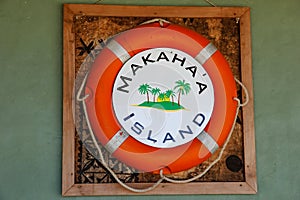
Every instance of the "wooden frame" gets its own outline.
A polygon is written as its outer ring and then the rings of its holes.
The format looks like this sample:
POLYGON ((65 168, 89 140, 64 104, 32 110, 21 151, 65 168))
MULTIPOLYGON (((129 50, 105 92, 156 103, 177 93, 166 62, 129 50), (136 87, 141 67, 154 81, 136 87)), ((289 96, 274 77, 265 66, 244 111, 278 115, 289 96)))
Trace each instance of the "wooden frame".
MULTIPOLYGON (((101 5, 96 5, 64 4, 64 19, 63 28, 64 40, 63 60, 64 69, 63 73, 64 77, 63 84, 63 144, 62 167, 62 196, 105 195, 137 195, 137 193, 130 192, 116 184, 75 184, 75 172, 74 165, 75 151, 74 147, 75 127, 73 120, 72 107, 72 98, 73 86, 75 78, 75 53, 74 34, 72 31, 73 17, 77 15, 106 16, 124 16, 147 17, 189 17, 206 18, 210 17, 231 18, 235 18, 239 20, 240 28, 241 78, 249 93, 250 100, 248 105, 242 108, 244 136, 244 154, 245 176, 245 182, 212 182, 190 183, 184 186, 176 184, 167 183, 163 183, 153 190, 142 195, 165 194, 255 194, 257 191, 256 168, 255 146, 254 125, 253 99, 252 76, 250 23, 250 9, 247 7, 187 7, 165 6, 123 6, 101 5)), ((143 183, 144 188, 149 184, 143 183)))

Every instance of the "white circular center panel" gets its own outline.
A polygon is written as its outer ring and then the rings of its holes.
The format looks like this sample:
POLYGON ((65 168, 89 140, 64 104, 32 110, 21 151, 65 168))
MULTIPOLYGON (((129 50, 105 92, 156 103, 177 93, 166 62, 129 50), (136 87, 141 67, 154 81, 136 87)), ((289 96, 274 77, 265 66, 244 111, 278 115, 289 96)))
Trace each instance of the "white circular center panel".
POLYGON ((128 60, 123 66, 116 77, 113 89, 112 100, 115 115, 123 130, 140 142, 153 147, 162 148, 169 148, 181 145, 191 141, 203 131, 210 119, 213 110, 214 100, 214 92, 212 83, 209 76, 201 64, 196 61, 193 57, 177 49, 165 48, 155 48, 138 53, 128 60))

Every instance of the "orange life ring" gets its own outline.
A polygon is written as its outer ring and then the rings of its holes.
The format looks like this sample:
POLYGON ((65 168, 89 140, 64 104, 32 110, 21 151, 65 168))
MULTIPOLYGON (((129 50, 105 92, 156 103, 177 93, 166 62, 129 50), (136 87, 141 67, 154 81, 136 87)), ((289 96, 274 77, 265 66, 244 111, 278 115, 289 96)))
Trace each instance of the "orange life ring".
POLYGON ((233 100, 237 95, 235 81, 227 62, 220 52, 206 39, 202 36, 195 32, 182 26, 166 23, 160 24, 155 22, 150 24, 142 25, 124 32, 110 39, 96 58, 89 72, 86 83, 85 92, 89 97, 85 100, 88 117, 92 128, 97 138, 112 154, 115 157, 126 164, 142 171, 153 172, 163 169, 164 174, 172 173, 185 170, 197 165, 208 159, 215 150, 224 143, 233 125, 237 106, 237 102, 233 100), (190 142, 171 148, 159 148, 146 145, 138 141, 124 132, 119 122, 116 118, 112 102, 112 93, 115 80, 124 63, 131 57, 152 48, 166 48, 177 49, 189 55, 197 60, 203 67, 211 78, 214 90, 214 103, 211 117, 203 132, 202 136, 198 136, 190 142))

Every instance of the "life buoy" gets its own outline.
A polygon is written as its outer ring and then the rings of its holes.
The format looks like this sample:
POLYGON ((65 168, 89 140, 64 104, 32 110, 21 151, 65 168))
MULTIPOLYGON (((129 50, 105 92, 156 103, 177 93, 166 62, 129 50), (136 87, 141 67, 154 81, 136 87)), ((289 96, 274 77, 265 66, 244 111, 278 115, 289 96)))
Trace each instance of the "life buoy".
MULTIPOLYGON (((216 149, 224 143, 233 125, 237 106, 237 102, 233 100, 237 95, 235 81, 227 62, 220 52, 206 39, 202 36, 195 32, 182 26, 166 23, 152 23, 150 24, 142 25, 124 32, 111 38, 96 58, 90 70, 86 81, 85 94, 89 96, 85 100, 88 119, 96 137, 107 150, 115 157, 126 164, 140 170, 148 172, 154 172, 160 170, 165 174, 177 172, 185 170, 197 165, 208 159, 216 149), (128 133, 128 128, 124 128, 124 124, 120 124, 120 117, 116 116, 118 111, 112 104, 114 97, 113 92, 117 86, 116 85, 117 78, 124 65, 132 58, 144 55, 144 64, 159 60, 170 61, 169 55, 177 54, 193 58, 207 73, 212 83, 213 90, 213 106, 209 118, 201 132, 194 133, 188 125, 185 131, 180 132, 182 139, 189 135, 196 134, 192 140, 176 145, 164 147, 147 145, 143 140, 138 140, 128 133), (160 57, 155 60, 148 56, 155 51, 160 57), (160 53, 167 50, 170 54, 160 53)), ((126 87, 131 83, 132 77, 123 76, 119 81, 123 82, 123 86, 119 86, 119 90, 123 90, 124 94, 129 93, 126 87)), ((138 135, 144 128, 144 124, 138 123, 131 125, 132 129, 138 135)), ((176 140, 170 135, 166 135, 162 143, 172 142, 176 140)), ((124 121, 133 119, 134 114, 130 113, 122 118, 124 121)), ((140 65, 131 65, 134 74, 139 72, 140 65)), ((178 61, 177 65, 181 65, 183 58, 173 57, 174 63, 178 61)), ((195 76, 195 68, 190 68, 186 67, 191 74, 195 76)), ((193 118, 195 125, 203 125, 196 119, 198 115, 193 118)), ((155 138, 148 137, 149 142, 158 143, 155 138)))

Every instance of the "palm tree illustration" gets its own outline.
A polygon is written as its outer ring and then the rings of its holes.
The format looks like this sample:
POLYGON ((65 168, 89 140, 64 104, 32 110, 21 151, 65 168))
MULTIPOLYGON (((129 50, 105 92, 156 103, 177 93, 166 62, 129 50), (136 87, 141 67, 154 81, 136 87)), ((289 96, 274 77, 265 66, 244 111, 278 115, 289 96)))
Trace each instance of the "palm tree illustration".
POLYGON ((167 95, 163 92, 161 92, 160 94, 159 92, 158 98, 160 101, 164 101, 166 96, 164 95, 167 95))
POLYGON ((179 80, 174 83, 176 83, 176 87, 175 85, 174 90, 177 90, 178 96, 178 104, 180 107, 180 99, 181 95, 185 95, 189 93, 191 89, 190 84, 185 82, 185 80, 179 80))
POLYGON ((151 86, 148 84, 142 84, 138 89, 138 90, 140 93, 141 94, 146 94, 147 98, 147 102, 149 103, 149 91, 151 91, 151 86))
POLYGON ((165 92, 165 93, 168 98, 170 98, 171 96, 172 101, 172 105, 174 105, 174 98, 176 95, 174 91, 170 89, 165 92))
POLYGON ((155 99, 156 95, 160 93, 161 92, 160 88, 156 87, 157 88, 153 88, 151 89, 151 93, 153 96, 153 102, 155 102, 155 99))

